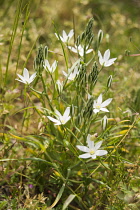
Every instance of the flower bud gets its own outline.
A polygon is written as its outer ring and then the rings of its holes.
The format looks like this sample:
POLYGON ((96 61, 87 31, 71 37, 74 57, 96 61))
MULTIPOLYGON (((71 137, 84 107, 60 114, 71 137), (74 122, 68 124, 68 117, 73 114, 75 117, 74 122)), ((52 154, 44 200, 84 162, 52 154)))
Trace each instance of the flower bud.
POLYGON ((103 36, 103 31, 100 29, 98 33, 98 35, 97 39, 98 45, 101 43, 103 36))
POLYGON ((102 118, 102 121, 101 122, 103 130, 105 130, 107 126, 108 122, 108 119, 106 115, 102 118))
POLYGON ((111 74, 108 78, 107 84, 107 88, 110 88, 112 83, 113 77, 112 79, 112 75, 111 74))
POLYGON ((63 89, 63 83, 59 81, 61 80, 57 80, 56 82, 57 88, 59 93, 61 93, 63 89))

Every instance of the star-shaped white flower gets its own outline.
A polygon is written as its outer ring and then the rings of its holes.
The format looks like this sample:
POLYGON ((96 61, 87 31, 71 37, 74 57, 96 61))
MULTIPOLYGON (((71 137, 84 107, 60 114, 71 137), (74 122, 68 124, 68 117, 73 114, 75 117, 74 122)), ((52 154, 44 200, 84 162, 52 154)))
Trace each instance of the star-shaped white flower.
POLYGON ((52 73, 56 70, 57 66, 57 61, 55 60, 52 65, 51 67, 47 59, 45 59, 44 65, 43 65, 46 70, 50 72, 48 73, 52 73))
POLYGON ((25 67, 23 71, 23 75, 24 76, 17 74, 20 79, 21 80, 17 79, 16 80, 25 84, 29 84, 28 85, 35 79, 36 75, 36 73, 34 73, 33 76, 32 74, 30 78, 29 76, 29 72, 25 67))
POLYGON ((69 116, 70 112, 70 107, 67 107, 63 115, 61 115, 61 113, 57 110, 55 110, 55 113, 56 119, 49 116, 47 116, 51 121, 55 123, 55 125, 59 125, 63 124, 64 125, 65 124, 70 120, 71 116, 69 116))
POLYGON ((101 148, 102 141, 100 141, 94 144, 94 141, 92 139, 92 135, 88 134, 87 139, 87 146, 83 146, 77 145, 76 147, 80 150, 86 153, 78 156, 80 157, 78 158, 82 158, 86 159, 84 158, 89 158, 91 157, 92 159, 96 159, 97 156, 102 156, 107 154, 108 152, 105 150, 99 150, 100 146, 101 148))
POLYGON ((63 29, 62 36, 59 35, 59 37, 55 32, 56 37, 59 39, 60 36, 61 41, 65 43, 66 43, 71 39, 74 34, 74 30, 72 30, 74 29, 70 30, 69 34, 66 34, 66 33, 63 29))
POLYGON ((100 51, 98 51, 99 62, 100 64, 101 65, 105 67, 112 66, 110 65, 114 64, 114 62, 117 58, 108 59, 110 58, 110 50, 109 49, 105 51, 104 56, 101 55, 100 51))
POLYGON ((105 107, 111 103, 112 99, 113 98, 110 98, 106 100, 103 102, 102 101, 102 94, 100 94, 97 100, 94 100, 94 102, 93 106, 94 110, 93 109, 94 113, 98 113, 100 111, 109 112, 109 110, 105 108, 105 107))
POLYGON ((63 73, 68 79, 72 81, 75 80, 76 77, 79 73, 77 65, 74 69, 74 71, 71 71, 71 69, 68 69, 68 73, 67 73, 63 71, 63 73))
MULTIPOLYGON (((78 53, 82 58, 84 55, 84 49, 81 45, 77 46, 75 44, 75 47, 68 46, 69 49, 75 53, 78 53)), ((88 47, 87 45, 85 52, 85 54, 87 54, 93 51, 93 49, 88 49, 88 47)))

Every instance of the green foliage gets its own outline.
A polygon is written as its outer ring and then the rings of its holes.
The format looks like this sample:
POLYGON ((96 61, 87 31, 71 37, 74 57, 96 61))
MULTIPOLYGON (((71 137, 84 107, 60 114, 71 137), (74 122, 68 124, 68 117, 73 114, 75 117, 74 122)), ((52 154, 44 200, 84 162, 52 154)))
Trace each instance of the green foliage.
POLYGON ((95 2, 89 0, 79 1, 61 1, 59 5, 56 0, 46 2, 45 0, 35 1, 25 0, 27 1, 0 1, 0 16, 3 20, 0 25, 1 29, 0 36, 0 149, 1 156, 0 163, 1 176, 0 181, 0 209, 19 209, 23 210, 50 209, 62 210, 69 209, 117 209, 139 209, 140 205, 139 172, 139 129, 140 125, 139 116, 139 89, 137 85, 139 76, 138 57, 133 56, 139 50, 135 47, 139 40, 138 30, 140 26, 138 9, 132 7, 135 3, 139 9, 139 3, 135 1, 126 2, 118 1, 116 2, 99 0, 95 2), (103 141, 102 148, 109 153, 104 156, 97 156, 95 160, 91 158, 85 159, 79 158, 81 152, 76 145, 87 146, 87 138, 89 133, 93 142, 103 141), (108 105, 109 113, 100 112, 96 113, 94 109, 95 102, 102 92, 104 102, 108 98, 113 98, 112 103, 108 105), (107 67, 102 66, 99 61, 98 50, 102 53, 111 48, 111 57, 117 57, 115 64, 107 67), (34 81, 29 84, 22 84, 15 80, 17 73, 24 76, 24 67, 29 70, 30 74, 37 73, 34 81), (65 43, 57 31, 74 29, 74 36, 65 43), (46 58, 51 65, 55 60, 59 61, 53 73, 45 64, 46 58), (68 106, 70 110, 69 116, 71 117, 66 123, 63 115, 68 106), (55 125, 48 116, 60 122, 60 125, 55 125), (126 49, 130 51, 128 56, 123 55, 126 49), (71 50, 68 46, 74 46, 77 52, 71 50), (81 44, 83 51, 77 48, 81 44), (58 37, 54 36, 55 31, 58 37), (94 50, 87 53, 90 49, 94 50))

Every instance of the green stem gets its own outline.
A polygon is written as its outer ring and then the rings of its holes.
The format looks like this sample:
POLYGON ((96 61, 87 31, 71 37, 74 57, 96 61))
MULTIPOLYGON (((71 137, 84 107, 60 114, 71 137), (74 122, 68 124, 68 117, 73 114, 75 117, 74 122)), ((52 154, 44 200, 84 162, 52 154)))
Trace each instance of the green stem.
POLYGON ((52 106, 51 102, 49 98, 46 90, 46 86, 42 75, 39 76, 41 76, 41 80, 43 85, 44 93, 43 93, 46 97, 49 105, 52 111, 54 111, 53 107, 52 106))
POLYGON ((15 80, 15 79, 17 72, 19 61, 21 49, 23 36, 26 26, 29 16, 30 12, 29 11, 29 3, 27 6, 25 18, 24 24, 22 28, 21 36, 18 50, 18 54, 16 68, 14 78, 14 82, 15 80))
POLYGON ((18 24, 20 18, 22 5, 22 0, 20 1, 18 1, 18 5, 17 6, 15 19, 14 21, 12 33, 9 47, 9 51, 6 65, 6 69, 4 81, 4 86, 6 86, 7 79, 9 66, 10 59, 13 46, 14 40, 16 35, 18 24))

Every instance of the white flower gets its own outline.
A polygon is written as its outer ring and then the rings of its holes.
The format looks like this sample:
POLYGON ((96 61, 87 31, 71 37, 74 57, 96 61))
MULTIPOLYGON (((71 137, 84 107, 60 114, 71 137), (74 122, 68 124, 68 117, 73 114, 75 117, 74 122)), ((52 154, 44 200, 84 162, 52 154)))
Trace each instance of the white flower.
POLYGON ((98 51, 98 53, 99 61, 100 65, 107 67, 112 65, 113 63, 114 65, 114 62, 117 58, 108 59, 110 58, 110 50, 109 49, 105 51, 104 56, 101 55, 100 51, 98 51))
POLYGON ((68 73, 67 73, 63 71, 63 73, 68 79, 73 81, 79 73, 77 65, 74 69, 74 71, 71 71, 71 69, 68 69, 68 73))
POLYGON ((99 150, 100 147, 102 143, 102 141, 100 141, 95 144, 94 145, 94 141, 92 139, 92 135, 88 134, 87 139, 87 145, 89 146, 83 146, 77 145, 76 147, 80 150, 86 153, 78 156, 80 157, 78 158, 89 158, 91 157, 92 159, 96 159, 96 156, 102 156, 107 154, 108 152, 105 150, 99 150))
POLYGON ((60 82, 60 80, 57 80, 56 83, 59 93, 61 93, 63 89, 63 84, 64 83, 60 82))
POLYGON ((51 73, 53 73, 56 69, 57 65, 57 61, 55 60, 52 65, 51 67, 48 61, 48 60, 45 59, 44 65, 43 65, 45 69, 49 71, 51 73))
POLYGON ((103 102, 102 101, 102 95, 101 93, 97 100, 94 100, 94 104, 93 105, 94 111, 93 109, 94 113, 98 113, 100 111, 109 112, 109 110, 105 108, 105 107, 111 103, 112 99, 113 98, 110 98, 106 100, 103 102))
MULTIPOLYGON (((84 55, 84 49, 81 45, 77 46, 75 44, 75 47, 68 46, 69 49, 75 53, 79 53, 79 54, 82 58, 84 55)), ((85 50, 85 54, 87 54, 93 51, 93 49, 88 49, 88 45, 85 50)))
POLYGON ((35 79, 36 75, 36 73, 34 73, 33 76, 32 74, 30 78, 29 76, 29 72, 25 67, 23 71, 23 75, 24 76, 17 74, 20 79, 21 80, 17 79, 16 80, 25 84, 29 84, 28 85, 35 79))
POLYGON ((61 115, 61 113, 57 110, 55 110, 55 114, 57 119, 53 118, 49 116, 47 116, 51 121, 55 123, 55 125, 57 125, 66 124, 68 120, 69 121, 71 117, 70 115, 69 117, 70 111, 70 107, 67 107, 63 115, 61 115))
POLYGON ((61 41, 65 43, 66 43, 71 39, 74 34, 74 30, 72 30, 74 29, 70 30, 69 34, 67 35, 65 31, 63 29, 62 36, 59 35, 59 37, 55 32, 56 37, 59 39, 60 36, 61 41))

